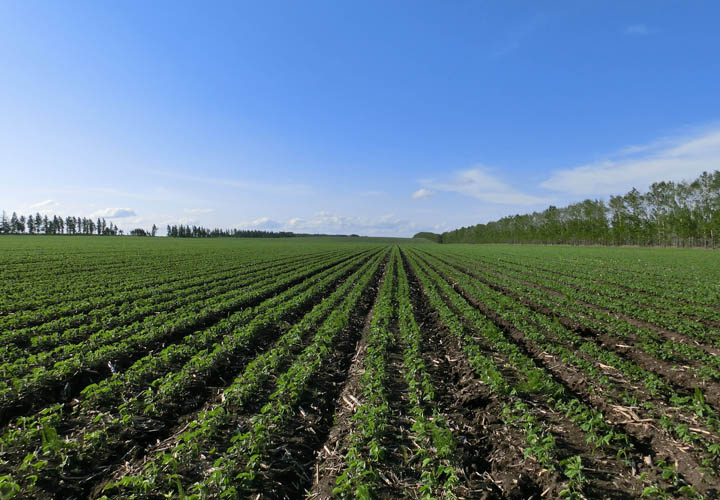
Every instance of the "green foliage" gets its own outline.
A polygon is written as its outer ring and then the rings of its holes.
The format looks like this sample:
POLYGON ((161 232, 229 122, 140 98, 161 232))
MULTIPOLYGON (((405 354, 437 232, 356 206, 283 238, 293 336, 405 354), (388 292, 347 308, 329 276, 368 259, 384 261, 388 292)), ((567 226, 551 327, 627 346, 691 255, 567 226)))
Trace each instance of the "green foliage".
POLYGON ((552 206, 541 212, 504 217, 496 221, 458 229, 443 233, 440 237, 442 243, 534 243, 664 245, 689 246, 716 246, 720 237, 720 169, 710 173, 705 172, 693 182, 655 182, 645 194, 634 189, 624 195, 612 196, 607 204, 601 200, 586 200, 560 208, 552 206))
POLYGON ((439 234, 428 232, 419 232, 412 237, 415 239, 422 239, 431 241, 437 243, 441 243, 443 242, 441 233, 439 234))
MULTIPOLYGON (((720 454, 719 423, 713 386, 720 380, 720 361, 716 358, 720 268, 712 251, 436 245, 428 243, 391 248, 358 238, 341 243, 323 240, 276 241, 68 238, 32 238, 0 237, 0 406, 22 415, 7 420, 0 437, 0 499, 51 497, 50 485, 104 470, 111 457, 136 454, 135 441, 160 444, 115 477, 92 476, 108 498, 245 498, 261 492, 279 450, 295 451, 281 439, 295 428, 340 342, 360 334, 358 313, 373 307, 363 356, 358 357, 357 403, 341 447, 345 453, 335 492, 347 498, 371 498, 381 491, 389 458, 402 457, 418 482, 414 495, 425 500, 463 497, 465 489, 464 428, 443 403, 430 375, 436 347, 427 334, 439 329, 462 349, 444 361, 471 367, 462 377, 483 387, 500 415, 494 415, 522 449, 528 466, 557 480, 556 496, 579 498, 593 490, 588 457, 626 467, 639 496, 698 498, 706 484, 716 484, 720 454), (684 449, 702 468, 687 478, 687 461, 675 467, 637 448, 636 419, 657 429, 653 440, 684 449), (582 434, 570 459, 560 434, 565 424, 582 434), (391 399, 398 382, 407 389, 400 403, 391 399), (401 429, 393 425, 396 416, 409 423, 401 429), (383 286, 374 286, 384 270, 383 286), (37 262, 63 263, 38 267, 37 262)), ((478 429, 489 414, 478 408, 478 429)))

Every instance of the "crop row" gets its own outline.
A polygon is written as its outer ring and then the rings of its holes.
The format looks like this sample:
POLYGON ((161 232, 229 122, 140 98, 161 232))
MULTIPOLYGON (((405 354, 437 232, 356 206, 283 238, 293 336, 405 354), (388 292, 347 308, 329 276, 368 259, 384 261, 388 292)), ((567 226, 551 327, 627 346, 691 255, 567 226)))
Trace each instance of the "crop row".
POLYGON ((606 348, 615 349, 619 346, 630 353, 639 351, 656 359, 656 363, 667 365, 666 375, 676 372, 669 363, 684 365, 698 378, 709 381, 720 379, 718 358, 702 346, 681 337, 666 338, 667 336, 650 328, 634 323, 608 310, 600 309, 573 296, 547 293, 545 289, 529 284, 512 273, 500 273, 491 269, 476 265, 473 261, 454 259, 472 271, 474 278, 480 279, 505 293, 513 294, 550 311, 566 324, 570 321, 595 334, 605 335, 618 339, 613 343, 607 342, 606 348), (625 342, 618 345, 618 341, 625 342))
MULTIPOLYGON (((502 394, 508 400, 504 413, 508 425, 522 423, 526 436, 527 452, 547 467, 559 467, 555 460, 556 439, 535 421, 541 421, 532 416, 526 401, 528 395, 541 398, 542 404, 550 410, 560 412, 585 434, 587 442, 596 448, 619 457, 628 463, 643 463, 636 443, 618 426, 591 403, 576 395, 529 352, 515 339, 510 338, 487 316, 483 314, 458 292, 457 287, 471 288, 471 280, 455 275, 452 280, 447 280, 424 261, 413 257, 410 261, 424 287, 434 308, 439 311, 444 323, 460 338, 464 340, 471 362, 498 394, 502 394), (481 352, 482 345, 503 359, 505 366, 512 368, 513 374, 509 377, 500 370, 496 361, 481 352), (469 325, 482 336, 482 340, 466 330, 469 325), (518 395, 523 397, 513 401, 518 395)), ((654 464, 656 468, 646 471, 647 483, 642 486, 649 491, 659 490, 680 491, 687 495, 694 494, 694 487, 683 483, 675 471, 673 477, 677 480, 668 485, 659 480, 666 473, 659 464, 654 464)), ((568 479, 568 494, 582 491, 581 470, 576 470, 582 462, 582 457, 567 457, 559 463, 568 479)), ((528 335, 529 325, 525 323, 522 335, 528 335)), ((530 340, 537 341, 541 338, 536 336, 530 340)), ((513 317, 521 317, 516 312, 513 317)))
POLYGON ((683 442, 683 446, 693 450, 698 459, 697 466, 703 465, 710 472, 717 470, 720 447, 715 436, 719 422, 713 409, 706 403, 701 391, 697 389, 688 395, 678 393, 654 374, 564 327, 546 316, 531 310, 514 300, 472 280, 465 275, 436 260, 435 266, 452 281, 463 281, 462 287, 456 286, 463 294, 467 294, 498 315, 502 321, 521 331, 527 349, 552 355, 568 367, 555 370, 559 373, 573 368, 594 381, 591 392, 586 390, 589 386, 579 386, 596 405, 601 405, 607 410, 630 408, 640 415, 639 420, 648 419, 658 422, 662 430, 655 440, 661 440, 664 433, 668 443, 683 442), (641 403, 638 399, 637 389, 630 383, 643 383, 648 393, 641 403), (602 369, 614 368, 612 380, 602 369))
POLYGON ((156 356, 141 358, 125 372, 116 374, 100 383, 89 386, 84 390, 81 399, 66 417, 62 405, 51 407, 32 418, 22 418, 3 438, 4 444, 15 449, 33 449, 34 443, 42 440, 43 448, 28 453, 18 473, 27 489, 32 487, 34 477, 39 470, 48 478, 61 477, 93 459, 99 460, 108 449, 122 449, 128 435, 137 437, 148 434, 144 428, 148 421, 166 422, 187 407, 187 394, 214 378, 218 380, 241 359, 253 343, 266 342, 270 337, 270 329, 280 327, 286 319, 310 307, 341 278, 368 257, 359 257, 312 276, 263 302, 240 316, 223 320, 209 329, 190 335, 179 345, 166 348, 156 356), (62 438, 52 439, 53 445, 46 445, 44 435, 51 429, 67 427, 75 429, 81 425, 83 430, 62 438), (116 410, 105 410, 114 406, 118 405, 116 410))
POLYGON ((39 366, 22 364, 22 359, 12 365, 11 375, 4 379, 0 388, 0 403, 4 409, 22 405, 24 401, 46 393, 45 401, 67 399, 76 393, 83 380, 78 374, 104 373, 110 375, 121 367, 133 361, 156 346, 181 337, 195 329, 211 325, 225 317, 231 318, 235 312, 239 321, 243 321, 248 308, 288 287, 303 281, 308 277, 348 258, 343 258, 298 267, 278 276, 270 274, 263 280, 238 290, 231 290, 210 300, 194 302, 162 314, 155 315, 140 324, 101 332, 91 341, 58 347, 59 360, 39 366), (74 350, 71 357, 67 356, 67 350, 74 350))
MULTIPOLYGON (((249 263, 245 262, 232 267, 220 266, 214 268, 197 263, 197 267, 182 274, 171 266, 161 269, 155 268, 153 280, 141 275, 136 286, 128 286, 129 280, 125 281, 123 287, 118 289, 104 286, 99 290, 92 286, 99 280, 95 277, 78 286, 76 293, 65 291, 61 302, 51 304, 47 303, 36 309, 20 311, 0 317, 0 330, 12 329, 16 331, 22 328, 42 326, 43 329, 53 330, 86 323, 102 322, 104 318, 110 318, 136 308, 145 300, 149 303, 159 303, 168 297, 194 288, 207 286, 229 278, 248 275, 253 272, 280 266, 297 265, 306 260, 328 257, 328 255, 314 255, 306 257, 288 257, 258 261, 249 263)), ((37 334, 41 332, 41 328, 35 328, 30 333, 37 334)), ((8 340, 0 338, 2 344, 8 340)))
POLYGON ((0 285, 12 298, 0 301, 0 498, 208 499, 305 498, 457 500, 463 498, 713 498, 720 489, 720 414, 719 309, 711 298, 720 295, 710 254, 509 246, 383 245, 354 242, 172 242, 168 240, 112 243, 100 239, 78 246, 75 253, 59 244, 60 254, 18 246, 8 255, 1 277, 24 271, 15 282, 0 285), (35 264, 43 261, 68 264, 56 274, 35 264), (125 281, 115 274, 130 265, 125 281), (65 289, 66 303, 55 294, 65 289))

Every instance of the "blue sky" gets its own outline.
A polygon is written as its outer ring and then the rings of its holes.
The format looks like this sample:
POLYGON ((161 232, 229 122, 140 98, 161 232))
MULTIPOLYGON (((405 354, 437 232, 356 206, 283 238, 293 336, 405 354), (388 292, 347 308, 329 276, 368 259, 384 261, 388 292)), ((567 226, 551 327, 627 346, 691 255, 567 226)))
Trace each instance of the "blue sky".
POLYGON ((393 2, 179 2, 32 2, 0 2, 0 210, 108 217, 125 229, 180 223, 295 231, 409 236, 420 230, 441 231, 587 198, 603 198, 660 180, 687 179, 720 167, 720 29, 720 3, 708 1, 619 1, 515 2, 511 1, 393 2))

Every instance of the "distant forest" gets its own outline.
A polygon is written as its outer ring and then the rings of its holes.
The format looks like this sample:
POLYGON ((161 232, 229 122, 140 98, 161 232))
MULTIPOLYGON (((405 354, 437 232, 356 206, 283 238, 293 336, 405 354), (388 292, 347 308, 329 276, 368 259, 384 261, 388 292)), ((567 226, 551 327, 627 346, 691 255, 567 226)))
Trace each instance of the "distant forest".
POLYGON ((93 219, 84 217, 76 217, 42 216, 38 213, 26 216, 22 215, 18 216, 14 211, 9 218, 4 210, 0 222, 0 234, 35 234, 56 235, 60 234, 71 235, 122 235, 123 231, 111 222, 107 223, 104 218, 93 219))
POLYGON ((297 236, 291 232, 277 232, 258 230, 220 229, 211 229, 203 227, 186 225, 179 225, 167 226, 167 236, 171 237, 190 238, 204 238, 227 237, 250 238, 283 238, 297 236))
MULTIPOLYGON (((107 223, 104 218, 94 219, 83 217, 42 216, 38 213, 25 216, 14 212, 9 218, 4 210, 0 222, 0 234, 60 235, 98 235, 115 236, 126 234, 111 222, 107 223)), ((220 229, 211 229, 203 227, 186 225, 167 225, 167 237, 194 238, 234 237, 245 238, 269 238, 292 237, 297 235, 291 232, 276 232, 257 230, 220 229)), ((134 236, 156 236, 158 229, 153 223, 152 230, 138 228, 131 230, 128 234, 134 236)))
MULTIPOLYGON (((59 235, 98 235, 121 236, 126 233, 111 222, 107 223, 104 218, 93 219, 84 217, 66 217, 35 214, 18 216, 15 211, 9 218, 4 210, 0 222, 0 234, 59 235)), ((167 236, 181 238, 216 238, 220 237, 239 238, 277 238, 300 237, 358 237, 358 234, 344 235, 295 233, 283 231, 277 232, 261 230, 223 229, 216 228, 212 229, 200 226, 179 224, 181 225, 167 225, 167 236)), ((157 235, 158 227, 153 223, 152 230, 147 230, 140 228, 133 229, 126 234, 133 236, 146 236, 153 237, 157 235)))
POLYGON ((348 237, 355 238, 360 236, 356 234, 346 235, 341 234, 303 233, 298 233, 283 231, 275 232, 271 231, 259 230, 223 229, 216 228, 212 229, 199 226, 182 225, 167 225, 167 236, 171 237, 190 238, 215 238, 219 237, 244 238, 277 238, 300 237, 348 237))
POLYGON ((712 173, 705 172, 693 182, 660 182, 652 184, 647 192, 642 193, 634 189, 624 195, 611 196, 609 202, 588 199, 562 208, 550 206, 546 210, 529 214, 508 216, 492 222, 462 228, 440 234, 428 233, 419 233, 414 236, 442 243, 519 243, 564 244, 638 245, 647 246, 701 246, 716 247, 720 242, 720 170, 712 173))

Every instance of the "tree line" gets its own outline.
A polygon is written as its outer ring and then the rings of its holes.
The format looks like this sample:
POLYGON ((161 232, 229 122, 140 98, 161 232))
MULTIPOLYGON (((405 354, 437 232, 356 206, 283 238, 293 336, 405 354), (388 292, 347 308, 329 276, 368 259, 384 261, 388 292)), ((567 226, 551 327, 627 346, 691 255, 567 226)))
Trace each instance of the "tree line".
MULTIPOLYGON (((13 212, 9 218, 4 210, 0 222, 0 234, 31 234, 60 235, 124 235, 124 231, 116 226, 112 221, 108 223, 104 218, 93 219, 84 217, 67 217, 42 215, 38 214, 25 216, 13 212)), ((248 238, 279 238, 298 236, 291 232, 276 232, 260 230, 222 229, 212 229, 200 226, 180 225, 167 225, 167 236, 185 238, 208 238, 225 237, 248 238)), ((158 229, 154 223, 152 229, 148 230, 137 228, 132 230, 128 233, 133 236, 156 236, 158 229)))
MULTIPOLYGON (((565 244, 639 245, 648 246, 718 246, 720 230, 720 170, 712 173, 704 172, 694 181, 670 182, 659 182, 652 184, 647 192, 643 193, 634 188, 624 195, 611 196, 608 202, 589 199, 560 208, 551 206, 541 212, 504 217, 496 221, 462 228, 436 235, 436 239, 443 243, 520 243, 565 244)), ((416 237, 428 237, 428 233, 419 233, 416 237)))
POLYGON ((41 215, 39 213, 19 216, 14 211, 9 218, 4 210, 0 222, 0 234, 37 234, 56 235, 60 234, 69 235, 122 235, 123 231, 111 222, 107 223, 104 218, 93 219, 84 217, 68 217, 41 215))
MULTIPOLYGON (((26 216, 22 215, 18 216, 15 211, 10 217, 3 209, 0 225, 0 234, 34 234, 57 235, 125 235, 124 231, 111 222, 107 223, 104 218, 93 219, 84 217, 66 217, 35 214, 26 216)), ((261 230, 223 229, 216 228, 212 229, 201 226, 181 225, 167 225, 167 236, 183 238, 211 238, 224 237, 247 238, 276 238, 299 237, 334 236, 321 234, 301 234, 283 231, 277 232, 261 230)), ((146 236, 153 237, 157 235, 158 228, 154 223, 151 230, 139 228, 132 229, 128 234, 132 236, 146 236)), ((359 237, 354 234, 350 237, 359 237)))
POLYGON ((207 238, 226 237, 249 238, 278 238, 293 237, 296 235, 291 232, 276 232, 260 230, 219 229, 218 228, 212 229, 206 227, 185 225, 167 225, 167 236, 171 237, 188 238, 207 238))

